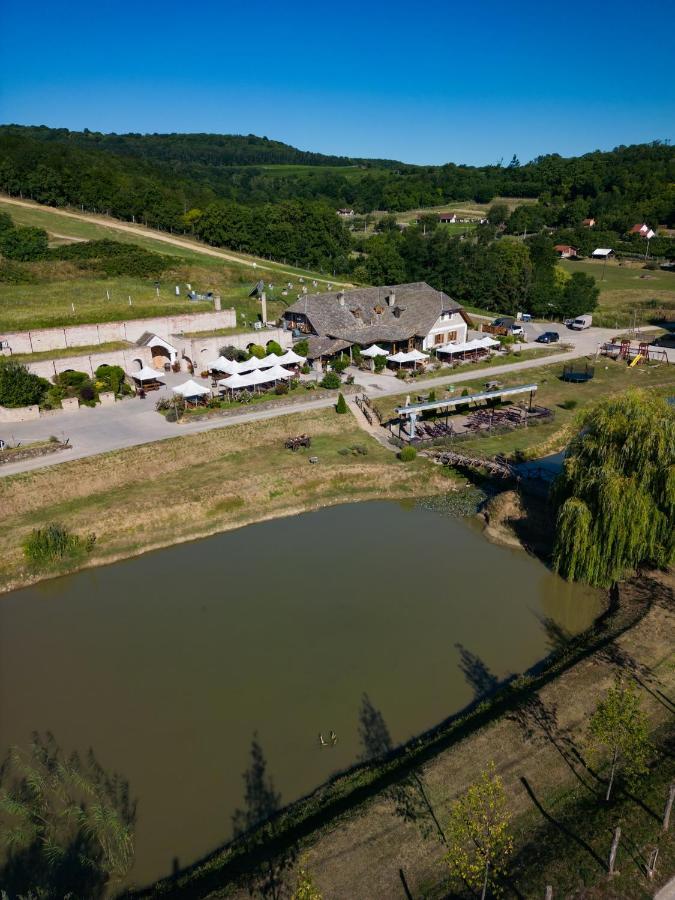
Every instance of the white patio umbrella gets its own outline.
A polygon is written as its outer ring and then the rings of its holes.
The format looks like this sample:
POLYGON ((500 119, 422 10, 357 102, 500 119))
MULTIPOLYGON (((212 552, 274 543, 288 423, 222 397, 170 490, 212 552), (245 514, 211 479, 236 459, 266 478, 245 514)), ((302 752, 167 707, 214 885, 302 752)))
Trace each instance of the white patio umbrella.
POLYGON ((372 344, 369 348, 361 351, 361 355, 366 357, 373 358, 377 356, 387 356, 388 351, 387 351, 380 347, 376 344, 372 344))

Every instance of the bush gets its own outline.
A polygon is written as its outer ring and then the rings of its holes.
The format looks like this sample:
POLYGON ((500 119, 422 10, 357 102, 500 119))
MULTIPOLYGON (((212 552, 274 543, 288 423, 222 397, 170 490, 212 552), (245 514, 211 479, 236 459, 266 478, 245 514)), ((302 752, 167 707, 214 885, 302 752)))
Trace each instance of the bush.
POLYGON ((342 393, 339 393, 338 398, 336 405, 336 413, 341 414, 345 414, 348 410, 346 402, 344 397, 342 393))
POLYGON ((263 359, 267 354, 265 348, 257 344, 252 344, 248 349, 251 357, 255 357, 259 359, 263 359))
POLYGON ((289 394, 289 387, 288 383, 284 382, 280 382, 276 384, 274 389, 274 393, 279 396, 289 394))
POLYGON ((296 353, 301 356, 306 357, 308 352, 308 339, 301 339, 295 343, 293 348, 296 353))
POLYGON ((25 365, 14 362, 9 358, 1 358, 0 363, 0 405, 7 407, 21 407, 41 403, 50 386, 47 380, 39 377, 30 372, 25 365))
POLYGON ((180 262, 176 258, 153 252, 136 245, 104 239, 62 246, 50 250, 47 255, 52 259, 70 261, 80 269, 90 272, 101 273, 108 277, 131 276, 157 279, 168 269, 176 266, 180 262))
POLYGON ((220 348, 219 355, 227 359, 238 362, 245 361, 249 358, 249 354, 246 351, 231 345, 227 345, 220 348))
POLYGON ((97 537, 93 533, 84 538, 71 533, 67 527, 59 523, 54 522, 41 529, 34 529, 24 542, 24 554, 29 561, 38 565, 44 565, 64 559, 73 558, 92 551, 97 537))
POLYGON ((386 364, 386 357, 377 355, 374 359, 374 368, 375 372, 381 372, 385 368, 386 364))
POLYGON ((103 382, 105 389, 110 390, 116 394, 120 392, 121 387, 124 383, 125 377, 125 373, 121 366, 112 366, 105 364, 101 364, 95 371, 96 378, 103 382))
POLYGON ((400 460, 403 462, 409 462, 414 460, 417 455, 417 451, 415 447, 409 446, 405 446, 400 450, 398 455, 400 460))
POLYGON ((429 393, 428 398, 428 402, 435 402, 437 398, 436 391, 432 389, 429 393))
POLYGON ((66 388, 78 388, 90 381, 90 379, 87 373, 73 370, 68 370, 58 374, 55 378, 55 382, 60 386, 66 388))
POLYGON ((405 380, 406 378, 408 373, 404 370, 400 368, 399 368, 396 373, 396 378, 400 380, 405 380))
POLYGON ((266 350, 267 354, 273 353, 279 356, 283 355, 284 352, 282 348, 279 343, 271 339, 266 346, 266 350))
POLYGON ((578 401, 574 399, 567 399, 559 404, 560 407, 567 410, 572 410, 578 405, 578 401))
POLYGON ((348 368, 351 363, 349 357, 343 354, 339 358, 332 362, 332 366, 333 370, 341 374, 348 368))
POLYGON ((48 239, 47 232, 43 229, 30 226, 28 227, 17 227, 6 230, 0 233, 0 252, 8 259, 18 261, 33 261, 46 258, 48 250, 48 239))
POLYGON ((305 362, 302 367, 301 370, 302 374, 308 375, 311 371, 311 367, 310 367, 309 363, 305 362))
POLYGON ((341 380, 340 376, 337 372, 331 371, 325 374, 321 382, 321 387, 329 389, 338 389, 341 384, 341 380))
POLYGON ((80 387, 79 395, 80 399, 87 404, 92 404, 96 399, 97 395, 94 386, 90 384, 85 384, 80 387))

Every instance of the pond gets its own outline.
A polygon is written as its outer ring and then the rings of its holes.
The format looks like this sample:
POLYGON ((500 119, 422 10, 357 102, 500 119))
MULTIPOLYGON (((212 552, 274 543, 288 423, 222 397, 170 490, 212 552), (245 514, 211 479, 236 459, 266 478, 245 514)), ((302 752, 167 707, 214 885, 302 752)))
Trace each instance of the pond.
POLYGON ((230 837, 232 812, 243 803, 243 773, 248 765, 251 740, 256 732, 283 803, 298 798, 360 757, 359 713, 364 693, 383 716, 395 744, 429 728, 473 699, 481 684, 525 669, 549 651, 545 622, 549 618, 572 634, 588 626, 601 609, 602 595, 583 586, 566 584, 524 552, 492 545, 482 537, 479 524, 412 504, 370 502, 342 506, 264 523, 45 583, 0 597, 0 717, 2 745, 28 745, 31 732, 51 730, 64 750, 93 748, 103 767, 123 773, 139 801, 133 881, 142 884, 196 859, 230 837), (337 734, 337 744, 321 750, 318 735, 337 734))

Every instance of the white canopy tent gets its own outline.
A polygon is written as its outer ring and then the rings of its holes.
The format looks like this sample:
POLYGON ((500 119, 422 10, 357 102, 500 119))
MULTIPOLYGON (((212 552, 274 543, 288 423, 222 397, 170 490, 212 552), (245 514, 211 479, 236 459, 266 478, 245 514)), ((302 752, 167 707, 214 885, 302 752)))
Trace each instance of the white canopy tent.
POLYGON ((289 379, 293 377, 293 373, 279 365, 277 365, 272 368, 262 373, 270 379, 278 380, 281 379, 289 379))
POLYGON ((238 373, 240 370, 240 364, 235 361, 226 358, 221 355, 218 359, 208 363, 206 368, 232 375, 238 373))
POLYGON ((481 338, 475 338, 469 341, 452 344, 448 344, 437 348, 436 352, 440 354, 450 354, 463 353, 481 350, 487 350, 494 346, 499 346, 500 343, 487 335, 481 338))
POLYGON ((373 358, 377 356, 387 356, 389 352, 375 344, 374 344, 369 347, 361 351, 361 355, 369 358, 373 358))
POLYGON ((157 370, 152 369, 144 365, 139 371, 131 373, 131 377, 139 382, 152 381, 159 381, 164 383, 164 375, 157 370))
POLYGON ((393 355, 388 355, 387 360, 391 362, 395 362, 399 364, 399 366, 404 363, 412 362, 416 366, 417 362, 428 359, 428 355, 420 352, 416 349, 411 350, 413 351, 405 352, 400 351, 393 355))
POLYGON ((306 358, 296 354, 292 349, 288 349, 278 360, 280 365, 302 365, 306 362, 306 358))
POLYGON ((201 397, 210 393, 209 389, 199 384, 191 379, 181 385, 178 385, 172 388, 172 392, 180 395, 187 399, 191 399, 201 397))

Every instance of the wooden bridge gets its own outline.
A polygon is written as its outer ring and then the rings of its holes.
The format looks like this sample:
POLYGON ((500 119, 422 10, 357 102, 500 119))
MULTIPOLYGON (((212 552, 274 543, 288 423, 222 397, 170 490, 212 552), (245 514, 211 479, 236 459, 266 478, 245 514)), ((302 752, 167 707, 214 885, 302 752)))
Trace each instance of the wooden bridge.
POLYGON ((455 468, 486 471, 494 477, 519 480, 520 476, 513 466, 504 457, 489 458, 472 456, 455 452, 451 450, 429 450, 421 452, 421 455, 428 457, 438 464, 450 466, 455 468))

